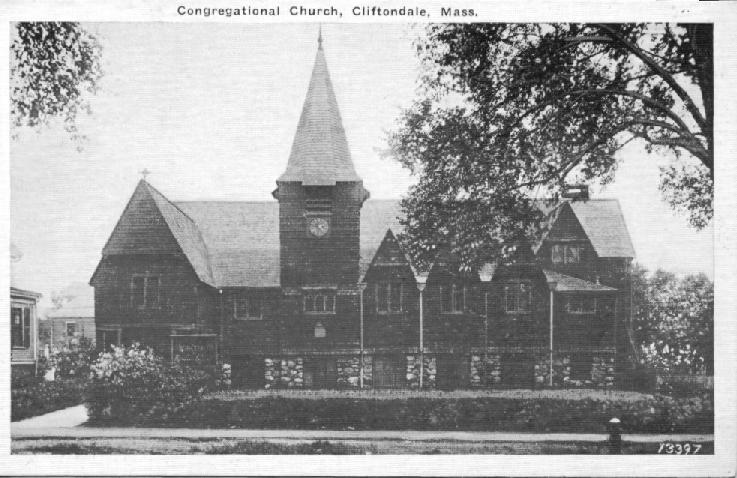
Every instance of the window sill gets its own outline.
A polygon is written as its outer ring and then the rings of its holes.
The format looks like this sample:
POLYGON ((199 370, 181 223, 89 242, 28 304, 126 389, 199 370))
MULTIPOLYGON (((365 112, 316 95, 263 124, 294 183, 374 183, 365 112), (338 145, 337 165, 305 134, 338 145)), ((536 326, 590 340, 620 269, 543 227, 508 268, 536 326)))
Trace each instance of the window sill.
POLYGON ((319 312, 306 311, 302 312, 306 315, 313 316, 326 316, 335 315, 336 313, 335 311, 319 312))
POLYGON ((470 313, 471 312, 463 311, 441 311, 441 315, 448 315, 455 316, 462 315, 470 313))
POLYGON ((233 319, 240 322, 251 322, 256 321, 256 322, 265 320, 262 318, 264 317, 237 317, 233 319))
POLYGON ((405 314, 405 311, 377 311, 376 314, 382 316, 401 316, 405 314))
POLYGON ((531 315, 532 313, 532 311, 505 311, 505 314, 510 315, 531 315))

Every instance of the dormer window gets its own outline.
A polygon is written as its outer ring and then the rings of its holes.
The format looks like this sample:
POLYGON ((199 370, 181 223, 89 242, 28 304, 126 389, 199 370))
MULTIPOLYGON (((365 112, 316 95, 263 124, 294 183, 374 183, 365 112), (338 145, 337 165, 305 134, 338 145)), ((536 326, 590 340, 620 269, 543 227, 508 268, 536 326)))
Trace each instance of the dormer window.
POLYGON ((315 291, 307 293, 303 296, 303 309, 305 313, 312 314, 335 314, 335 291, 315 291))
POLYGON ((504 286, 504 305, 506 313, 527 313, 531 311, 532 291, 531 283, 526 282, 512 282, 504 286))
POLYGON ((440 286, 441 310, 442 313, 461 313, 465 311, 466 307, 466 287, 455 283, 453 284, 440 286))
POLYGON ((553 244, 551 248, 551 259, 553 264, 579 264, 583 255, 584 246, 577 244, 553 244))

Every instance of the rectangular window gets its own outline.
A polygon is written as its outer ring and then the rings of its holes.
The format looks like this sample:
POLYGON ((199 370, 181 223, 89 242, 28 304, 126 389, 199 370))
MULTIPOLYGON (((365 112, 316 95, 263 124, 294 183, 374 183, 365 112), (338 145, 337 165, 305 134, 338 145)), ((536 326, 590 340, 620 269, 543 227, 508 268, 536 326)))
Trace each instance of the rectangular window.
POLYGON ((158 307, 160 299, 160 278, 157 276, 150 276, 136 275, 132 277, 131 286, 131 306, 140 308, 145 307, 158 307))
POLYGON ((403 298, 404 294, 404 284, 400 282, 396 282, 394 283, 382 283, 376 284, 375 290, 376 294, 376 305, 378 313, 400 312, 404 310, 403 298))
POLYGON ((263 300, 258 297, 238 297, 233 300, 233 318, 241 320, 261 320, 263 317, 263 300))
POLYGON ((304 313, 323 314, 335 313, 335 292, 325 291, 327 292, 312 292, 308 293, 303 296, 304 313))
POLYGON ((568 298, 566 302, 566 312, 574 314, 591 314, 595 313, 597 308, 596 299, 592 297, 580 296, 568 298))
POLYGON ((16 305, 11 307, 11 347, 16 348, 29 348, 31 343, 31 307, 27 305, 16 305))
POLYGON ((551 250, 551 259, 553 264, 562 264, 564 261, 564 254, 565 256, 564 246, 560 244, 553 244, 551 250))
POLYGON ((134 276, 132 280, 131 291, 131 302, 134 307, 143 307, 145 303, 145 277, 141 276, 134 276))
POLYGON ((530 284, 525 282, 517 282, 505 285, 504 290, 504 297, 505 311, 511 313, 521 313, 530 312, 532 299, 532 289, 530 284))
POLYGON ((441 306, 441 312, 446 313, 460 313, 465 311, 466 287, 456 284, 452 284, 445 286, 440 286, 441 306))
POLYGON ((584 247, 579 244, 553 244, 551 248, 551 260, 553 264, 577 264, 581 262, 584 247))
POLYGON ((71 337, 75 336, 76 332, 76 323, 74 322, 67 322, 66 325, 66 332, 67 336, 71 337))

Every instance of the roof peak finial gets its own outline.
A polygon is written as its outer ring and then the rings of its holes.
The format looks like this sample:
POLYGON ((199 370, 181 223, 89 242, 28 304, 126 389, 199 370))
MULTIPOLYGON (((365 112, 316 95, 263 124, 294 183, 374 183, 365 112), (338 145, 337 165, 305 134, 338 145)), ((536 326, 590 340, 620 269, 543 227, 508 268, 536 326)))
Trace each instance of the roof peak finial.
POLYGON ((322 49, 323 40, 322 33, 322 29, 321 24, 319 24, 318 39, 318 49, 322 49))

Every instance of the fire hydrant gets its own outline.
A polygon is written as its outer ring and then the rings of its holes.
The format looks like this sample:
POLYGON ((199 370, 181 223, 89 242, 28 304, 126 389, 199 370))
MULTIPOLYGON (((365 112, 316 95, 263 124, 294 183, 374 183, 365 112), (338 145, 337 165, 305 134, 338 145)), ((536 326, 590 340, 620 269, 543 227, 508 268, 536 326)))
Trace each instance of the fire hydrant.
POLYGON ((614 417, 608 422, 609 442, 608 440, 610 454, 621 454, 622 448, 621 427, 621 423, 618 418, 614 417))

